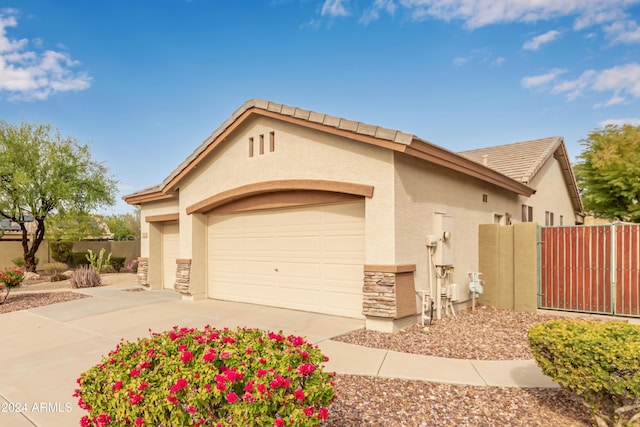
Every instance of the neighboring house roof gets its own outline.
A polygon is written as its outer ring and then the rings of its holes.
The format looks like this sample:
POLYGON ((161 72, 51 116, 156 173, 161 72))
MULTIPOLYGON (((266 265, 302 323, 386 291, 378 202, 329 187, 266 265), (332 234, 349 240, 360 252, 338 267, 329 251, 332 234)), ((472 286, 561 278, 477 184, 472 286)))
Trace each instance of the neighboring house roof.
POLYGON ((551 157, 555 156, 561 167, 572 202, 577 212, 582 212, 583 208, 570 163, 562 137, 550 137, 540 139, 495 146, 460 152, 457 154, 489 167, 517 181, 528 185, 551 157))
POLYGON ((241 124, 254 114, 274 118, 318 130, 400 152, 434 163, 449 169, 457 171, 519 194, 530 196, 535 192, 533 188, 498 171, 426 141, 416 136, 399 131, 289 106, 257 99, 253 99, 248 101, 239 108, 160 184, 131 194, 123 198, 130 204, 137 204, 175 197, 180 181, 189 173, 230 134, 241 124))

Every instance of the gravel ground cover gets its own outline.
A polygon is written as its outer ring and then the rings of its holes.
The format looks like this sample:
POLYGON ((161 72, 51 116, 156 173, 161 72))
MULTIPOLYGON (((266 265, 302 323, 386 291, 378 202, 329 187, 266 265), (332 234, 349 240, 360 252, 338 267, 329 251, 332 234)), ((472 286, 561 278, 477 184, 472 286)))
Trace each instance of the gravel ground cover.
POLYGON ((559 318, 558 316, 509 311, 480 305, 474 310, 469 309, 457 312, 455 316, 448 316, 423 327, 419 324, 394 334, 363 330, 359 330, 333 339, 364 346, 410 353, 460 359, 493 360, 533 359, 528 343, 527 332, 530 327, 537 323, 559 318))
MULTIPOLYGON (((559 389, 529 389, 498 387, 481 387, 431 383, 419 381, 346 375, 339 375, 336 379, 338 398, 331 408, 329 417, 325 425, 329 427, 362 426, 417 426, 421 427, 442 426, 550 426, 584 427, 593 425, 587 409, 567 396, 559 389)), ((529 327, 538 322, 557 318, 557 316, 521 313, 480 306, 474 311, 466 310, 428 325, 426 331, 420 324, 399 333, 391 334, 360 330, 335 338, 340 341, 367 346, 419 354, 466 359, 496 360, 531 359, 526 334, 529 327)), ((41 283, 23 287, 30 292, 12 292, 6 302, 0 306, 0 313, 66 301, 87 296, 71 292, 67 282, 41 283)))
POLYGON ((3 304, 0 304, 0 313, 5 313, 37 307, 89 297, 88 295, 85 295, 68 291, 44 292, 16 292, 14 289, 3 304))
POLYGON ((326 425, 332 427, 380 426, 461 427, 525 426, 530 427, 584 427, 592 425, 588 411, 585 407, 565 396, 560 389, 530 389, 495 387, 483 387, 428 383, 419 381, 341 375, 336 378, 338 398, 332 406, 326 425))

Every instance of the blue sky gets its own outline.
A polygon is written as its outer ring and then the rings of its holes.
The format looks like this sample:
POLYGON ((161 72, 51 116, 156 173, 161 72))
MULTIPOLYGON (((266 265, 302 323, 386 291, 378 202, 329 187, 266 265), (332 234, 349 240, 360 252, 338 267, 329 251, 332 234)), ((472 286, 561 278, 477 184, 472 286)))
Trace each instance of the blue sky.
MULTIPOLYGON (((260 98, 412 133, 442 147, 456 151, 558 135, 563 136, 572 158, 582 151, 579 140, 610 122, 640 124, 640 0, 138 0, 86 1, 4 0, 0 9, 0 119, 16 124, 22 121, 51 123, 64 134, 90 144, 95 159, 104 163, 120 183, 120 196, 159 183, 237 108, 250 98, 260 98)), ((124 212, 131 210, 122 202, 104 212, 124 212)))

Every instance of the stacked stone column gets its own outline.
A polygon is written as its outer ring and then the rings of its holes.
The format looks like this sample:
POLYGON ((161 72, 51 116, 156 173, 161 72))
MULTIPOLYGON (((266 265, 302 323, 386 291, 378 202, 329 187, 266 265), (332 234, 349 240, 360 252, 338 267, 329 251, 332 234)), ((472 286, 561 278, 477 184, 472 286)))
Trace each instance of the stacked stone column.
POLYGON ((365 265, 363 292, 363 314, 368 317, 372 317, 392 319, 397 319, 416 314, 417 310, 413 276, 414 278, 415 265, 365 265))

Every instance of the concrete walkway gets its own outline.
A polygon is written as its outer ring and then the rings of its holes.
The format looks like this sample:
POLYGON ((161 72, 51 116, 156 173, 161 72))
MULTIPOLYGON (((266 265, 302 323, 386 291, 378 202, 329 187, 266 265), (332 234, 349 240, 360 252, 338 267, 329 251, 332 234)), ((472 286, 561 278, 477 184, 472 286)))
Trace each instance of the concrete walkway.
POLYGON ((94 365, 122 339, 132 340, 149 335, 149 329, 157 332, 169 329, 175 325, 201 328, 208 324, 219 328, 245 326, 301 335, 319 346, 330 359, 325 369, 340 373, 481 386, 529 387, 556 387, 554 383, 539 370, 534 361, 493 361, 461 360, 408 354, 347 344, 331 340, 335 336, 364 327, 364 320, 353 319, 247 304, 208 300, 193 302, 181 301, 179 295, 172 291, 129 292, 126 287, 111 286, 78 291, 93 297, 0 315, 0 368, 0 426, 44 426, 49 427, 78 425, 79 418, 85 414, 72 396, 79 374, 94 365))

